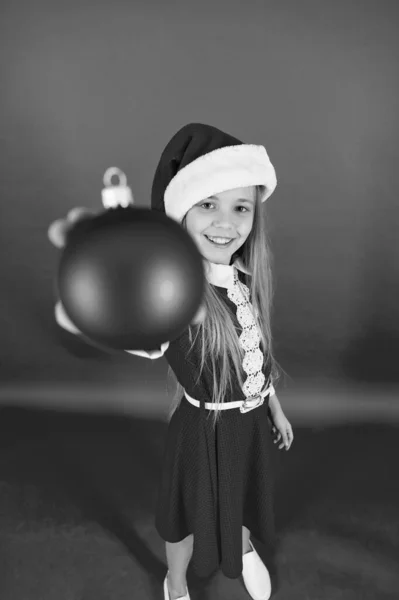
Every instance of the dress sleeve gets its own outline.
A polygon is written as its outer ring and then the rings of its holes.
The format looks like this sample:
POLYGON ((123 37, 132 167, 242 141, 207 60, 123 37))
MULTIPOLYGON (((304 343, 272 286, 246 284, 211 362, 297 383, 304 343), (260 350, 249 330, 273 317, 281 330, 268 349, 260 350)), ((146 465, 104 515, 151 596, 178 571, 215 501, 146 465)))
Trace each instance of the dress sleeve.
MULTIPOLYGON (((57 301, 55 308, 55 318, 57 323, 63 328, 73 334, 78 335, 84 335, 73 323, 69 318, 66 313, 61 301, 57 301)), ((161 344, 160 348, 151 351, 137 350, 125 350, 125 352, 153 360, 162 357, 169 346, 170 342, 168 341, 162 344, 161 344)))
POLYGON ((154 360, 163 356, 165 352, 168 348, 170 344, 169 340, 161 345, 159 349, 156 349, 152 351, 136 350, 124 350, 130 354, 136 355, 142 357, 154 360))

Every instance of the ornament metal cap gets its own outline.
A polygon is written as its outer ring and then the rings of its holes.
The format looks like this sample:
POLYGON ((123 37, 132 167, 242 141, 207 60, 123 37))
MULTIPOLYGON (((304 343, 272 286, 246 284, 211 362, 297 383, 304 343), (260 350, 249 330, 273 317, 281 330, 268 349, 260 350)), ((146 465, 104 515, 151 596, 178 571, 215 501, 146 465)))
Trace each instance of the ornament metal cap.
POLYGON ((103 180, 105 187, 102 191, 102 203, 105 209, 121 207, 125 208, 130 205, 134 205, 134 200, 131 189, 127 184, 127 179, 125 173, 117 167, 109 167, 104 175, 103 180), (119 185, 112 185, 112 176, 117 176, 119 180, 119 185))

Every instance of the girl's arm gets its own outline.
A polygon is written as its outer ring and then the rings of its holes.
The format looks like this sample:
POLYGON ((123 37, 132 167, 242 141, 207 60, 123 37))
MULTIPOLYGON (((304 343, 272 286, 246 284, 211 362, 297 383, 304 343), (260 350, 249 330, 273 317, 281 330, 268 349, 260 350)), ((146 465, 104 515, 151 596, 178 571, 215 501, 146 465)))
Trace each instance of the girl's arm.
POLYGON ((280 410, 282 410, 282 408, 280 404, 277 396, 273 388, 271 393, 269 397, 269 406, 271 414, 274 415, 280 410))
MULTIPOLYGON (((56 323, 64 329, 82 338, 86 337, 82 333, 72 322, 67 315, 63 306, 59 299, 55 307, 55 313, 56 323)), ((142 357, 154 360, 154 359, 161 358, 169 347, 170 342, 168 341, 160 345, 160 349, 156 349, 151 351, 137 350, 125 350, 125 352, 142 357)))

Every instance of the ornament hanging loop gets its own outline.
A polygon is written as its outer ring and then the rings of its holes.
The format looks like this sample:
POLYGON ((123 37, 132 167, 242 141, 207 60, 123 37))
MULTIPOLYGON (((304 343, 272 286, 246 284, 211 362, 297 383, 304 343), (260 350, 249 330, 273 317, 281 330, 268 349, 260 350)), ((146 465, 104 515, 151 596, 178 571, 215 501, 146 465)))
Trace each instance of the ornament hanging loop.
POLYGON ((125 173, 117 167, 109 167, 105 173, 103 178, 103 182, 105 186, 102 192, 102 202, 105 209, 121 207, 125 208, 130 205, 133 205, 134 201, 131 189, 127 184, 127 179, 125 173), (112 176, 117 176, 119 180, 119 185, 112 185, 112 176))

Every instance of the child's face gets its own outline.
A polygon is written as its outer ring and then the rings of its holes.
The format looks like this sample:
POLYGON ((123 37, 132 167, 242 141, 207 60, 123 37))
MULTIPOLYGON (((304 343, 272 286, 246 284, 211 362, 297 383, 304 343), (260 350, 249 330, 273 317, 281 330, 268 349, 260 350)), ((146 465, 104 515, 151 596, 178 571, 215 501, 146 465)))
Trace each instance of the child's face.
POLYGON ((186 228, 196 243, 202 255, 211 262, 229 265, 233 254, 244 244, 252 228, 256 199, 255 186, 249 186, 226 191, 200 201, 189 210, 186 217, 186 228), (233 238, 233 241, 226 246, 216 246, 205 236, 233 238))

